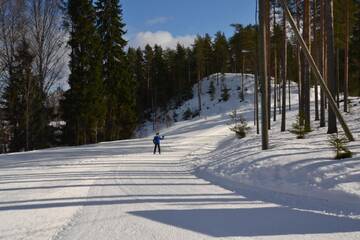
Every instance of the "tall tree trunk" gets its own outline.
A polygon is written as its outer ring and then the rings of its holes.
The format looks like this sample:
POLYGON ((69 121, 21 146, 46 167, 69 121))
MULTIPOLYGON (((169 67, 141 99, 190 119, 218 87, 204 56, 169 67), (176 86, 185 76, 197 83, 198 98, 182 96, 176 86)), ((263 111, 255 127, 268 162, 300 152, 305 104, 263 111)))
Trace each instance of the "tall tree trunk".
MULTIPOLYGON (((303 86, 302 79, 302 73, 301 54, 301 50, 300 45, 297 41, 296 46, 296 54, 297 66, 297 70, 298 90, 298 97, 299 111, 299 115, 303 115, 303 102, 302 95, 303 97, 302 90, 302 84, 303 86)), ((300 24, 300 0, 297 0, 296 3, 296 7, 297 11, 296 16, 297 26, 300 30, 301 25, 300 24)), ((301 125, 303 125, 303 122, 300 122, 301 125)))
MULTIPOLYGON (((277 92, 278 76, 278 71, 277 50, 277 44, 275 39, 274 41, 274 50, 273 54, 274 60, 274 67, 273 65, 274 72, 273 97, 273 121, 276 121, 276 117, 277 115, 276 111, 277 105, 277 92)), ((276 20, 276 13, 275 4, 273 4, 273 30, 275 34, 276 20)))
POLYGON ((30 79, 27 79, 26 96, 26 103, 25 120, 25 140, 26 142, 25 147, 25 151, 29 151, 30 131, 30 88, 31 84, 29 80, 30 79))
POLYGON ((245 54, 243 51, 242 56, 243 54, 242 69, 242 74, 241 89, 241 100, 244 101, 244 80, 245 64, 245 54))
MULTIPOLYGON (((327 38, 327 72, 329 89, 335 100, 336 88, 335 63, 335 59, 334 36, 333 13, 333 0, 325 1, 326 28, 327 38)), ((337 127, 336 116, 333 110, 330 107, 328 110, 328 134, 337 133, 337 127)))
POLYGON ((283 12, 283 27, 282 25, 283 31, 283 42, 282 59, 281 57, 282 63, 282 111, 281 126, 281 130, 283 133, 286 129, 286 92, 287 72, 287 33, 286 28, 287 23, 286 14, 284 10, 283 12))
POLYGON ((258 91, 259 85, 258 81, 259 83, 259 71, 258 68, 256 73, 255 80, 255 111, 256 127, 256 131, 258 135, 260 133, 259 124, 259 102, 258 98, 259 94, 258 91))
MULTIPOLYGON (((319 57, 320 61, 319 68, 322 75, 324 79, 326 79, 325 74, 325 62, 324 64, 325 58, 325 41, 324 22, 325 17, 324 6, 324 0, 320 0, 320 46, 319 48, 320 52, 319 57)), ((322 89, 320 91, 320 127, 325 127, 325 95, 322 89)))
POLYGON ((268 60, 267 51, 267 29, 268 29, 267 25, 269 21, 266 21, 266 10, 269 10, 266 6, 269 1, 267 0, 259 0, 259 25, 260 23, 259 30, 260 45, 259 48, 259 66, 261 82, 261 104, 262 116, 261 114, 262 122, 262 149, 265 150, 269 148, 269 142, 268 129, 269 119, 268 115, 269 111, 268 104, 268 80, 267 69, 268 65, 267 60, 268 60))
POLYGON ((259 58, 260 60, 259 53, 259 48, 260 44, 259 42, 260 40, 259 33, 258 16, 259 18, 258 9, 258 0, 256 0, 256 9, 255 18, 256 32, 257 34, 255 54, 256 58, 255 62, 256 66, 255 85, 255 92, 254 90, 255 96, 255 109, 256 127, 256 131, 258 135, 260 133, 259 128, 259 104, 258 100, 259 92, 258 94, 259 82, 259 58))
POLYGON ((266 42, 265 40, 267 52, 266 56, 267 72, 267 82, 268 80, 267 89, 268 87, 267 94, 267 105, 268 111, 267 115, 268 119, 268 129, 271 129, 271 59, 270 52, 271 52, 270 43, 270 1, 265 1, 265 15, 266 38, 266 42))
MULTIPOLYGON (((310 76, 309 65, 305 59, 304 53, 303 55, 302 53, 303 59, 303 65, 304 69, 303 70, 304 75, 303 76, 303 92, 303 101, 304 99, 303 106, 304 113, 305 127, 306 131, 310 131, 311 127, 310 122, 310 76)), ((310 50, 311 41, 310 36, 310 0, 304 0, 304 25, 303 34, 304 40, 310 50)))
POLYGON ((345 40, 344 59, 344 111, 347 112, 348 112, 348 96, 349 88, 348 90, 349 84, 348 85, 349 77, 349 46, 350 22, 350 13, 349 0, 346 0, 345 2, 346 10, 345 29, 345 40))
POLYGON ((199 116, 201 111, 202 110, 201 95, 201 74, 199 70, 198 73, 198 106, 199 116))
MULTIPOLYGON (((318 4, 317 0, 314 0, 313 3, 313 9, 314 13, 313 20, 313 30, 314 42, 315 46, 313 48, 313 54, 316 55, 317 63, 319 67, 319 62, 318 51, 317 51, 319 43, 318 42, 317 26, 318 10, 318 4)), ((315 97, 315 121, 318 121, 319 119, 319 99, 318 82, 316 79, 316 77, 312 78, 314 79, 315 97)))
POLYGON ((291 81, 289 77, 288 82, 288 109, 291 110, 291 81))
POLYGON ((335 52, 336 52, 336 98, 337 106, 339 109, 340 105, 340 74, 340 50, 338 47, 335 52))
POLYGON ((275 48, 274 55, 274 79, 273 96, 273 121, 276 121, 276 119, 277 111, 276 113, 277 107, 277 90, 278 78, 278 74, 277 69, 278 65, 276 49, 275 48))

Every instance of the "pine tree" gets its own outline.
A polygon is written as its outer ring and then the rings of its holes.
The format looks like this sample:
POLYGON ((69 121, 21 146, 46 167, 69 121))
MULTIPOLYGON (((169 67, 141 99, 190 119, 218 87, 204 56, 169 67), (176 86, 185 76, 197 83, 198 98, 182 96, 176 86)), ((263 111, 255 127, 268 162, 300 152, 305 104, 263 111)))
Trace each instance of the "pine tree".
POLYGON ((188 76, 187 67, 187 62, 188 62, 187 58, 187 54, 186 50, 182 45, 178 44, 176 48, 175 65, 176 86, 175 92, 177 90, 179 90, 178 94, 180 94, 179 99, 179 103, 189 99, 189 96, 191 96, 191 88, 188 87, 187 80, 188 76))
POLYGON ((65 132, 68 143, 77 145, 97 142, 100 129, 104 126, 104 117, 105 113, 104 102, 104 90, 101 75, 102 60, 101 41, 95 25, 96 17, 94 8, 89 0, 69 0, 67 4, 67 10, 70 20, 70 36, 69 45, 71 49, 69 68, 70 68, 69 83, 70 88, 65 94, 65 98, 62 103, 64 115, 64 119, 66 122, 65 132))
POLYGON ((243 26, 240 24, 233 24, 230 26, 234 27, 235 30, 233 35, 229 40, 229 44, 231 55, 232 56, 231 59, 232 71, 237 73, 240 72, 240 67, 242 59, 242 52, 243 48, 241 42, 242 35, 243 31, 243 26))
POLYGON ((213 60, 214 56, 212 45, 212 40, 209 34, 205 34, 204 38, 203 39, 203 46, 205 61, 205 74, 209 79, 210 75, 214 72, 213 60))
POLYGON ((96 25, 101 39, 101 43, 103 54, 102 76, 105 87, 106 108, 105 135, 105 140, 114 140, 122 138, 127 138, 131 136, 136 124, 135 99, 135 92, 136 88, 135 81, 129 70, 129 64, 124 49, 128 42, 123 37, 126 32, 122 17, 122 11, 119 0, 98 0, 96 3, 97 23, 96 25))
POLYGON ((223 74, 227 72, 228 68, 229 58, 230 60, 229 48, 227 40, 223 32, 217 32, 215 35, 213 50, 214 48, 214 54, 215 70, 217 73, 221 73, 223 74))
POLYGON ((146 97, 150 107, 153 108, 153 92, 152 88, 153 82, 152 76, 153 68, 153 63, 154 53, 152 48, 150 45, 146 45, 144 51, 144 64, 145 72, 146 84, 147 92, 146 97))
POLYGON ((198 88, 197 86, 198 104, 198 110, 200 114, 202 108, 201 97, 202 92, 201 85, 201 78, 203 77, 205 70, 205 65, 206 61, 204 47, 204 41, 202 37, 201 36, 197 36, 196 40, 195 38, 194 48, 196 65, 197 80, 198 88))
POLYGON ((155 110, 159 107, 165 107, 167 102, 167 95, 168 85, 169 83, 166 76, 167 70, 165 61, 164 56, 164 52, 161 46, 155 44, 154 49, 154 54, 152 68, 153 89, 154 93, 154 98, 155 110))

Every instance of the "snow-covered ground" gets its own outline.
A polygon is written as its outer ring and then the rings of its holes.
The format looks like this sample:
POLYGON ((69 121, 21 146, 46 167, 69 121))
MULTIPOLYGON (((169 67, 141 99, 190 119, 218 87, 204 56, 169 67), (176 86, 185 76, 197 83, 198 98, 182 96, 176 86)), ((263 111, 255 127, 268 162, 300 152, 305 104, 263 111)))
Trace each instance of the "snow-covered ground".
MULTIPOLYGON (((298 140, 292 133, 280 133, 279 122, 272 122, 270 150, 261 151, 260 140, 252 123, 253 115, 253 78, 249 75, 244 83, 247 89, 245 101, 240 103, 237 89, 240 84, 239 74, 227 74, 225 81, 231 95, 229 102, 219 102, 220 94, 219 89, 213 102, 206 93, 211 79, 203 82, 203 111, 200 116, 188 121, 179 121, 169 128, 163 128, 160 133, 165 135, 161 155, 153 155, 151 137, 77 147, 59 148, 0 156, 0 239, 56 239, 60 240, 91 239, 360 239, 360 146, 358 140, 348 145, 355 155, 352 159, 334 160, 332 151, 326 141, 326 129, 318 129, 316 122, 313 127, 314 131, 303 140, 298 140), (246 138, 239 140, 228 130, 229 114, 234 109, 241 111, 252 127, 246 138)), ((345 114, 356 139, 360 139, 359 117, 360 107, 359 99, 352 99, 352 113, 345 114)), ((288 127, 294 122, 297 106, 296 88, 294 84, 292 88, 293 110, 288 113, 288 127)), ((175 111, 180 118, 187 107, 195 111, 197 104, 197 97, 195 93, 194 98, 175 111)))

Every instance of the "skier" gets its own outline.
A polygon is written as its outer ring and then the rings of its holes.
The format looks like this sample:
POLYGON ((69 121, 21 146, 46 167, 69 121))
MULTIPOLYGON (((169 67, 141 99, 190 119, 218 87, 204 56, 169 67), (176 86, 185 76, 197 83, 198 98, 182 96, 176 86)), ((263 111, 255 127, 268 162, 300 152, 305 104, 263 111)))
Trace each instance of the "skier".
POLYGON ((164 136, 161 136, 161 138, 158 132, 157 132, 153 139, 153 142, 155 146, 154 145, 154 149, 153 153, 155 154, 156 152, 156 148, 158 148, 159 155, 160 153, 161 155, 160 146, 160 140, 163 140, 164 138, 164 136))

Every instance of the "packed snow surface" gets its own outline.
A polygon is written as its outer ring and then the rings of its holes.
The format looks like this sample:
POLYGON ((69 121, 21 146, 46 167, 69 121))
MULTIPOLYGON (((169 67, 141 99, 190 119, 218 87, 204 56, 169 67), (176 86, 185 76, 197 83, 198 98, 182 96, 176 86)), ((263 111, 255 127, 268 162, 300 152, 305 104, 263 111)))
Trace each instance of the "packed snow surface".
MULTIPOLYGON (((352 159, 333 160, 334 153, 327 142, 326 129, 318 127, 318 121, 312 125, 313 131, 302 141, 289 132, 280 133, 280 114, 277 122, 272 122, 270 150, 261 151, 261 142, 253 123, 253 77, 249 75, 245 78, 245 101, 240 102, 238 89, 241 84, 241 75, 227 74, 224 80, 220 82, 213 101, 207 93, 211 80, 217 85, 215 74, 202 83, 202 111, 199 117, 186 121, 180 121, 183 113, 189 108, 193 111, 197 108, 196 85, 194 98, 173 111, 178 117, 178 122, 160 131, 165 137, 161 145, 162 155, 153 155, 153 150, 150 124, 141 129, 149 137, 77 147, 59 148, 0 156, 0 239, 45 239, 64 240, 87 239, 191 239, 331 239, 360 239, 360 146, 358 140, 348 145, 354 155, 352 159), (229 129, 229 114, 234 108, 243 114, 251 127, 246 139, 237 139, 229 129), (220 87, 224 82, 230 90, 230 99, 226 102, 220 100, 220 87)), ((356 139, 360 139, 360 100, 352 98, 351 113, 345 115, 356 139)), ((292 98, 292 110, 287 113, 287 128, 295 121, 297 110, 296 84, 291 86, 292 98)))

